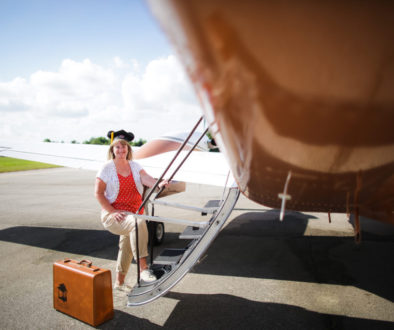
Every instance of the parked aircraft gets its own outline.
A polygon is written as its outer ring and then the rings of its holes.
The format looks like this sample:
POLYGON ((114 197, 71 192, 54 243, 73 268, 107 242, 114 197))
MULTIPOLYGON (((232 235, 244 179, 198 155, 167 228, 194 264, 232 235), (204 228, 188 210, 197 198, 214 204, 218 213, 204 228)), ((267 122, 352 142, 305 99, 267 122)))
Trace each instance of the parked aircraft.
MULTIPOLYGON (((160 1, 148 0, 152 11, 175 46, 203 105, 204 116, 222 153, 193 153, 176 175, 175 179, 200 183, 228 185, 227 175, 229 168, 236 181, 236 187, 230 187, 225 198, 210 207, 198 210, 213 214, 206 223, 193 223, 181 236, 192 241, 183 251, 166 251, 154 264, 159 280, 152 284, 139 283, 129 294, 129 305, 138 305, 151 301, 164 294, 184 276, 201 257, 228 217, 238 198, 238 189, 249 198, 264 205, 281 209, 282 218, 285 210, 353 213, 356 221, 356 236, 359 232, 359 215, 379 220, 394 223, 394 94, 394 36, 393 3, 372 1, 278 1, 166 0, 160 1)), ((150 174, 160 176, 154 169, 164 158, 177 153, 173 151, 139 160, 150 174)), ((98 166, 84 154, 85 168, 98 166)), ((161 221, 150 216, 146 216, 148 220, 161 221)), ((17 157, 9 150, 5 154, 17 157)))
MULTIPOLYGON (((354 214, 356 240, 360 239, 360 215, 394 224, 394 55, 394 4, 386 1, 324 1, 190 0, 148 0, 152 11, 173 43, 197 92, 212 134, 229 163, 239 189, 249 198, 264 205, 281 209, 280 220, 286 208, 301 211, 344 212, 354 214)), ((129 294, 129 305, 138 304, 158 296, 186 271, 185 266, 194 256, 184 259, 185 251, 178 264, 160 284, 146 287, 138 286, 129 294)), ((234 203, 230 193, 212 222, 221 221, 220 216, 234 203)), ((197 250, 204 245, 202 241, 192 248, 197 250)), ((210 235, 209 229, 202 237, 210 235)))
POLYGON ((171 0, 158 1, 148 0, 153 13, 174 45, 179 56, 185 67, 203 105, 203 110, 213 135, 220 148, 226 155, 239 188, 251 200, 278 209, 286 203, 286 208, 300 211, 345 212, 354 214, 358 224, 359 214, 394 224, 394 18, 394 3, 387 1, 275 1, 197 0, 193 1, 171 0))

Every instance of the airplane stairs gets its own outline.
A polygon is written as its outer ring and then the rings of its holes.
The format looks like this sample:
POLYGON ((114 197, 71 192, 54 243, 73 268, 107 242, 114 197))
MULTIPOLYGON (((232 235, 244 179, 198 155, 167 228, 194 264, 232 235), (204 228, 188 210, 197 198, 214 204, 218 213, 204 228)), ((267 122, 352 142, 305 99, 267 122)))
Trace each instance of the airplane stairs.
MULTIPOLYGON (((178 249, 164 249, 160 255, 153 261, 152 269, 159 280, 149 283, 145 283, 141 280, 128 294, 128 306, 135 306, 144 304, 152 301, 167 293, 170 289, 182 279, 203 256, 206 251, 218 234, 224 224, 229 217, 239 197, 239 190, 236 186, 228 189, 226 197, 221 201, 209 201, 202 213, 212 213, 210 220, 204 223, 204 227, 190 226, 187 226, 185 230, 179 237, 181 239, 187 239, 191 241, 186 248, 178 249)), ((149 220, 160 221, 155 219, 151 216, 149 220)))

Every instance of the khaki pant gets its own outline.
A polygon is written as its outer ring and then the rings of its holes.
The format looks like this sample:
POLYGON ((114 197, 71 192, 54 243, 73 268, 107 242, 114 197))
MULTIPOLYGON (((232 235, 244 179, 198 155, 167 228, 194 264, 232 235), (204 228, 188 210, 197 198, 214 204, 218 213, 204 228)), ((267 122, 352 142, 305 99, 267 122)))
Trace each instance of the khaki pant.
MULTIPOLYGON (((124 275, 126 275, 134 255, 136 257, 135 226, 135 217, 131 213, 121 222, 116 221, 107 211, 103 210, 101 214, 101 219, 103 226, 113 234, 120 235, 118 256, 117 261, 116 271, 124 275)), ((138 231, 139 253, 139 258, 147 257, 148 255, 147 247, 148 241, 148 232, 145 220, 141 219, 138 219, 138 231)))

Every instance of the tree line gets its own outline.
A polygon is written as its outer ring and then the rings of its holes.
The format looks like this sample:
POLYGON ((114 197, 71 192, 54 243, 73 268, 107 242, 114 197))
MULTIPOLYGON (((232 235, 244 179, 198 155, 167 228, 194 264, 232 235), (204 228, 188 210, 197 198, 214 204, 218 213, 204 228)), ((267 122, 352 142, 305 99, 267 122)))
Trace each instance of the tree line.
MULTIPOLYGON (((86 144, 103 145, 110 145, 110 139, 109 139, 105 137, 93 137, 88 140, 82 142, 82 144, 86 144)), ((133 146, 141 146, 147 142, 146 140, 140 138, 139 140, 134 141, 130 142, 130 145, 133 146)), ((58 141, 53 141, 48 138, 47 138, 42 141, 44 142, 56 142, 58 141)), ((74 144, 78 144, 80 143, 75 140, 72 140, 71 143, 74 144)), ((64 141, 61 141, 61 143, 64 143, 64 141)))

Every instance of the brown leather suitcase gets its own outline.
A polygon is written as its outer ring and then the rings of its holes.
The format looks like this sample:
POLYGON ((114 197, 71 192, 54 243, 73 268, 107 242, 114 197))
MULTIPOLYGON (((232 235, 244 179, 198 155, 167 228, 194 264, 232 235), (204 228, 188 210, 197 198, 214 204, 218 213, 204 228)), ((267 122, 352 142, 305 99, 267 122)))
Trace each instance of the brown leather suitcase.
POLYGON ((109 270, 92 266, 92 262, 87 260, 77 261, 68 259, 55 262, 53 266, 53 296, 55 309, 74 317, 91 325, 96 326, 108 320, 113 318, 114 313, 113 308, 113 303, 111 273, 109 270))

